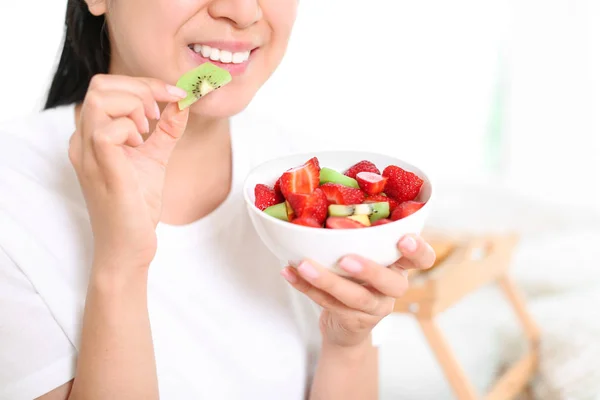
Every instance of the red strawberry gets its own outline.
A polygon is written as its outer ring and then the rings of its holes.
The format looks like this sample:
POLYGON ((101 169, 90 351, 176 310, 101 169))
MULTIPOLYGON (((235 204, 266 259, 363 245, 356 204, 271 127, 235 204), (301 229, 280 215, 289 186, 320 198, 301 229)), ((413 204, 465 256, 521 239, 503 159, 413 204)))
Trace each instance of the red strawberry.
POLYGON ((350 229, 365 228, 366 226, 362 224, 357 221, 347 218, 343 217, 329 217, 326 221, 326 228, 331 229, 350 229))
POLYGON ((339 184, 331 183, 327 183, 319 187, 325 194, 330 205, 331 204, 350 205, 354 204, 358 204, 362 203, 366 195, 359 189, 349 187, 339 184))
POLYGON ((425 203, 413 201, 407 201, 400 204, 393 212, 390 217, 392 221, 396 221, 404 218, 414 213, 423 207, 425 203))
POLYGON ((383 176, 388 178, 385 188, 385 194, 400 202, 411 201, 417 197, 421 189, 424 182, 423 180, 413 173, 404 170, 398 166, 390 165, 383 171, 383 176))
POLYGON ((356 175, 356 179, 360 187, 363 191, 369 195, 376 195, 382 193, 385 187, 388 178, 382 176, 378 174, 370 172, 360 172, 356 175))
POLYGON ((395 222, 389 219, 381 219, 377 221, 371 224, 373 225, 370 226, 375 226, 384 225, 393 222, 395 222))
POLYGON ((321 228, 324 226, 323 225, 313 218, 309 217, 303 217, 292 220, 292 223, 298 225, 306 226, 308 227, 321 228))
POLYGON ((347 170, 344 174, 345 175, 355 179, 357 174, 360 172, 370 172, 378 174, 382 174, 381 173, 378 168, 371 161, 363 160, 354 165, 347 170))
POLYGON ((303 194, 299 194, 291 193, 288 200, 291 207, 294 211, 294 214, 300 218, 312 218, 320 222, 324 222, 327 216, 327 212, 328 204, 326 194, 318 187, 311 195, 303 194))
POLYGON ((280 179, 280 185, 283 196, 288 199, 290 193, 307 194, 311 193, 319 186, 320 180, 320 168, 317 158, 313 158, 301 166, 296 167, 284 172, 280 179))
POLYGON ((283 197, 283 195, 281 191, 281 178, 279 178, 276 182, 274 186, 274 190, 277 195, 281 196, 282 199, 283 197))
POLYGON ((365 200, 364 203, 388 202, 389 204, 390 209, 390 213, 394 211, 398 205, 399 203, 395 200, 386 196, 382 195, 370 195, 372 196, 368 196, 365 200))
POLYGON ((272 188, 266 185, 260 184, 255 185, 255 203, 256 207, 263 211, 269 207, 277 204, 283 202, 283 199, 279 196, 276 193, 272 188))

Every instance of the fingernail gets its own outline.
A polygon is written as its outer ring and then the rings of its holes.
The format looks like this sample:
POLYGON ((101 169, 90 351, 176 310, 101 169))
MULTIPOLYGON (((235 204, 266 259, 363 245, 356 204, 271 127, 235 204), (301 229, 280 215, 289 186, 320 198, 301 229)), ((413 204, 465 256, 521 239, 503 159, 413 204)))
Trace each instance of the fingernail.
POLYGON ((305 261, 303 261, 298 268, 298 270, 300 274, 309 279, 314 279, 318 278, 319 274, 315 267, 313 266, 309 263, 305 261))
POLYGON ((354 259, 349 257, 344 257, 340 262, 340 267, 346 271, 352 273, 357 273, 361 272, 363 268, 362 264, 358 261, 354 259))
POLYGON ((187 91, 185 91, 185 90, 175 86, 167 85, 166 90, 167 88, 168 93, 170 93, 172 95, 180 98, 183 99, 187 97, 187 91))
POLYGON ((149 122, 147 118, 144 118, 144 133, 149 133, 150 131, 150 127, 149 122))
POLYGON ((412 252, 416 251, 417 247, 417 243, 415 239, 409 236, 407 236, 401 240, 400 245, 404 250, 408 252, 412 252))
POLYGON ((289 282, 293 284, 297 282, 297 277, 288 269, 286 268, 281 271, 281 275, 289 282))
POLYGON ((157 120, 159 120, 161 116, 161 113, 158 103, 155 103, 155 115, 157 120))

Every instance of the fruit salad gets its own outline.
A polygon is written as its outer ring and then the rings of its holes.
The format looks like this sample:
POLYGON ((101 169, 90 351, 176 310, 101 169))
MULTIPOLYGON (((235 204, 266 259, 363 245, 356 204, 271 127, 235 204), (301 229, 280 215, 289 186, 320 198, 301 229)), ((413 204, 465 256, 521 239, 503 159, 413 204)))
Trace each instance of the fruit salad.
POLYGON ((377 226, 393 222, 408 217, 426 204, 417 200, 424 183, 420 177, 395 165, 389 165, 381 172, 373 162, 365 160, 360 161, 343 172, 321 166, 318 158, 314 157, 303 164, 285 171, 273 185, 259 184, 255 186, 255 206, 270 216, 290 223, 309 227, 329 229, 353 229, 377 226))

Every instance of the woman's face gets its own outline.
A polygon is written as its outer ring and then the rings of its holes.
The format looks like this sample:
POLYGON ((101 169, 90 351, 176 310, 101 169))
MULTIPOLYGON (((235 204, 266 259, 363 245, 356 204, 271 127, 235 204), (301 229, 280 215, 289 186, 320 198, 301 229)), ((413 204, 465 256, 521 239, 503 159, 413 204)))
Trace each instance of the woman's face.
POLYGON ((86 0, 92 13, 96 15, 106 14, 111 42, 111 73, 159 78, 170 84, 175 84, 181 75, 200 64, 209 61, 231 72, 234 81, 191 106, 191 112, 210 117, 227 117, 242 111, 280 63, 286 50, 296 14, 298 0, 86 0))

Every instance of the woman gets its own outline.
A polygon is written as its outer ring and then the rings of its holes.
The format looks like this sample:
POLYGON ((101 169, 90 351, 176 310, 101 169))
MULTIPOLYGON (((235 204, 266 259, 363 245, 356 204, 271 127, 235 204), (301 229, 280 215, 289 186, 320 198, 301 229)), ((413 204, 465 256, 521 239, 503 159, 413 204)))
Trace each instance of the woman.
POLYGON ((288 139, 240 113, 281 62, 295 19, 297 0, 68 0, 67 37, 44 113, 3 127, 0 139, 0 322, 0 398, 5 399, 289 399, 376 399, 377 379, 372 330, 392 309, 395 297, 400 296, 407 285, 405 269, 431 267, 435 256, 430 246, 418 237, 397 238, 405 257, 389 269, 350 255, 340 266, 369 285, 364 287, 305 262, 297 269, 285 268, 281 273, 294 290, 277 273, 278 261, 263 247, 246 216, 240 193, 240 181, 254 164, 289 151, 288 139), (233 82, 181 112, 175 104, 185 94, 171 85, 185 72, 210 58, 233 73, 233 82), (310 305, 322 306, 320 317, 310 305))

